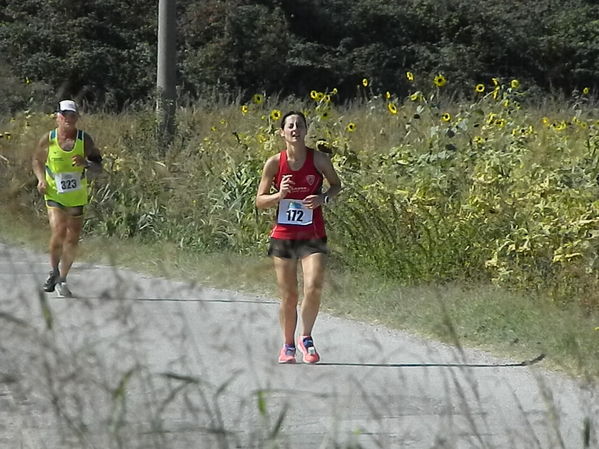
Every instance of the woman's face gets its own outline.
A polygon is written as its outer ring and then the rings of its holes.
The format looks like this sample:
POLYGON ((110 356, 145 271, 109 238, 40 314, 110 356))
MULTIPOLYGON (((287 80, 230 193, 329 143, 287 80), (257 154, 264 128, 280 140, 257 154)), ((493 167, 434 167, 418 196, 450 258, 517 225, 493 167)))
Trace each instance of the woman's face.
POLYGON ((306 124, 301 116, 293 114, 293 115, 288 116, 285 120, 283 128, 281 130, 281 135, 285 140, 286 142, 293 143, 304 142, 307 133, 307 129, 306 124))

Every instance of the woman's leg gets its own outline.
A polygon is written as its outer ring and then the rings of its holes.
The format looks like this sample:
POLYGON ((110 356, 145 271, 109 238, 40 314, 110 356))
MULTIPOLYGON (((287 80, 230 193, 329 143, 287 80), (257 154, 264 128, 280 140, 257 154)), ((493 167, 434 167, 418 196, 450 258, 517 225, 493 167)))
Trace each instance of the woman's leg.
POLYGON ((295 332, 297 324, 297 307, 298 299, 297 276, 297 260, 277 257, 273 257, 276 276, 281 299, 279 318, 280 318, 280 323, 286 345, 295 345, 295 332))
POLYGON ((302 329, 301 336, 310 336, 319 311, 324 280, 324 276, 326 264, 326 254, 320 253, 316 253, 303 257, 301 260, 303 273, 304 289, 304 295, 301 307, 302 329))

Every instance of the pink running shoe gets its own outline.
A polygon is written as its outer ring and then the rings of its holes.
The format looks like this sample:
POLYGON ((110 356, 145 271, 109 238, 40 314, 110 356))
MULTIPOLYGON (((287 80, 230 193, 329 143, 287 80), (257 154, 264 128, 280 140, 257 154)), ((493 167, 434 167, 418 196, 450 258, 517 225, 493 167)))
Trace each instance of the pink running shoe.
POLYGON ((320 357, 314 346, 313 340, 311 336, 301 336, 298 342, 298 346, 300 350, 303 354, 303 359, 304 363, 316 363, 320 361, 320 357))
POLYGON ((280 351, 278 361, 281 364, 292 364, 296 363, 296 347, 288 344, 284 344, 284 345, 280 351))

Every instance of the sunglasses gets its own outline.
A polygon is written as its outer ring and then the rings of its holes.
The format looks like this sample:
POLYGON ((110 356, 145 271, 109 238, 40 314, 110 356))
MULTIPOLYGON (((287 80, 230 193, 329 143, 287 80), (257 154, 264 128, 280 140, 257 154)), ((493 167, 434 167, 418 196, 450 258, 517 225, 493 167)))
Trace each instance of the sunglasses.
POLYGON ((66 117, 72 117, 78 115, 77 112, 72 111, 68 110, 64 111, 59 111, 60 114, 66 117))

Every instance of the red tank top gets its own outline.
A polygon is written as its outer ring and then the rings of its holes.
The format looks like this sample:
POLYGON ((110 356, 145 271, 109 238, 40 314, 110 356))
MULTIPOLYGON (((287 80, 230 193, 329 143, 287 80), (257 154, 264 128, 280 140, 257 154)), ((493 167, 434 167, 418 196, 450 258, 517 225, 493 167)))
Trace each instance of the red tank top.
POLYGON ((274 180, 274 186, 278 191, 283 175, 291 174, 294 185, 285 199, 280 201, 277 208, 276 223, 271 233, 271 237, 276 239, 299 240, 318 239, 326 237, 322 206, 310 211, 301 207, 301 201, 308 196, 321 193, 323 181, 323 177, 314 164, 314 150, 308 149, 303 167, 296 171, 291 170, 287 162, 287 154, 285 150, 280 153, 279 168, 274 180))

